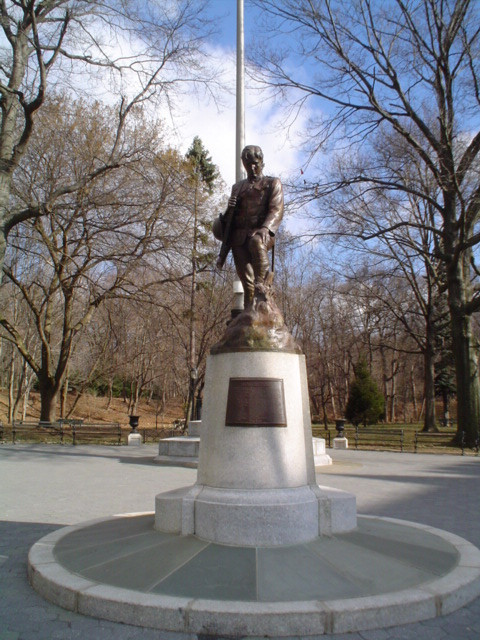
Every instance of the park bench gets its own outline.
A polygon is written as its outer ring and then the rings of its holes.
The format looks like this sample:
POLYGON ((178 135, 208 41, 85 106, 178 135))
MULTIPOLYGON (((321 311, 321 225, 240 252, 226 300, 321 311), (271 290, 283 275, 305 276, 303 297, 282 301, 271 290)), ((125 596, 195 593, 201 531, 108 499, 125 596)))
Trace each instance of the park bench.
POLYGON ((55 438, 55 440, 59 439, 60 443, 63 444, 64 438, 64 430, 63 425, 59 422, 31 421, 14 421, 12 423, 11 434, 12 432, 12 442, 15 444, 19 436, 24 435, 31 438, 38 439, 46 439, 55 438))
MULTIPOLYGON (((457 431, 445 431, 436 433, 416 431, 414 441, 414 453, 417 453, 420 444, 428 445, 429 447, 447 445, 457 436, 457 431)), ((465 435, 463 431, 460 434, 460 439, 461 455, 465 455, 465 435)), ((478 439, 476 449, 478 454, 478 439)))
POLYGON ((359 440, 363 445, 367 445, 375 448, 379 448, 379 444, 383 444, 390 447, 400 447, 401 452, 403 452, 404 438, 404 433, 403 429, 399 429, 360 427, 356 426, 355 429, 355 449, 358 449, 359 440))
POLYGON ((119 445, 121 444, 122 436, 122 431, 119 423, 98 423, 76 422, 71 425, 72 444, 76 445, 79 440, 86 442, 96 441, 100 440, 102 441, 114 439, 115 443, 119 445))

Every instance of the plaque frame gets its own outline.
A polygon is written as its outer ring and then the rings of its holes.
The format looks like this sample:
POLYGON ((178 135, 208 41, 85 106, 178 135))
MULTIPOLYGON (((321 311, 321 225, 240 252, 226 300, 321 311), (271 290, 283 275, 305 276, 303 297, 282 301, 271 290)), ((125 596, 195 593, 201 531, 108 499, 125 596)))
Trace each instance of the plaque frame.
POLYGON ((229 379, 225 423, 225 427, 287 427, 285 403, 284 382, 283 378, 259 378, 255 377, 245 378, 234 377, 229 379))

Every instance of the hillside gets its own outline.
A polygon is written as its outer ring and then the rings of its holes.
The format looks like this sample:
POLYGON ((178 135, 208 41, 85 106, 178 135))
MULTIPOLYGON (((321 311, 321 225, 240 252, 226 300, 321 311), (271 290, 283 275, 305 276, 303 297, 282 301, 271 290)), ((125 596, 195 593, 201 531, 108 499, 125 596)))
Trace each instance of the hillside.
MULTIPOLYGON (((74 414, 70 417, 81 419, 90 422, 118 422, 123 426, 127 426, 129 422, 128 409, 128 404, 124 402, 122 398, 113 398, 110 406, 107 410, 108 398, 86 395, 80 399, 75 409, 74 414)), ((155 428, 163 425, 171 426, 174 420, 184 417, 181 399, 177 401, 171 401, 167 406, 164 413, 157 414, 155 403, 148 404, 144 401, 140 403, 136 413, 140 416, 139 426, 145 428, 155 428)), ((38 392, 31 392, 29 400, 29 405, 26 420, 38 420, 40 413, 40 400, 38 392)), ((8 395, 3 389, 0 393, 0 420, 6 425, 8 412, 8 395)), ((20 411, 17 415, 17 419, 21 418, 20 411)))

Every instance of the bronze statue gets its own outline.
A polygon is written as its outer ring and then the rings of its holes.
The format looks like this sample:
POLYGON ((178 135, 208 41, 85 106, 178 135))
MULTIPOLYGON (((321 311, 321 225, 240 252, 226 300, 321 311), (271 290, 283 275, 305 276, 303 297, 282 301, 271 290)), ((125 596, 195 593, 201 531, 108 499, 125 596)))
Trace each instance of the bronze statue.
POLYGON ((233 185, 227 209, 214 223, 214 235, 223 242, 217 262, 218 268, 222 267, 231 248, 237 273, 243 285, 245 297, 244 302, 246 310, 251 306, 255 296, 259 293, 265 294, 265 288, 271 278, 269 263, 268 252, 274 245, 276 233, 283 216, 283 190, 279 179, 263 175, 263 152, 259 146, 249 145, 244 148, 241 156, 248 178, 233 185))

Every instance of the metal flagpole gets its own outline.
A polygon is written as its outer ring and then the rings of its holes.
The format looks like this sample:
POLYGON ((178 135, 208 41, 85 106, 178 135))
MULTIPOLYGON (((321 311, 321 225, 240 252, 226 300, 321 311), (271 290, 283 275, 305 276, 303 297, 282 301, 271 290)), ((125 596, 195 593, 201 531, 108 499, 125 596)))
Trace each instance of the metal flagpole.
POLYGON ((241 153, 245 145, 245 108, 244 95, 245 95, 244 84, 244 0, 237 0, 237 57, 236 80, 236 177, 236 182, 240 181, 245 177, 244 170, 241 160, 241 153))
MULTIPOLYGON (((237 0, 237 33, 236 88, 236 125, 235 174, 236 182, 244 179, 245 175, 241 159, 241 153, 245 145, 245 115, 244 92, 244 4, 243 0, 237 0)), ((235 296, 234 308, 237 314, 244 306, 243 297, 243 287, 241 282, 236 276, 233 285, 233 289, 235 296)))

